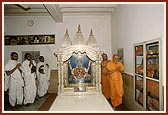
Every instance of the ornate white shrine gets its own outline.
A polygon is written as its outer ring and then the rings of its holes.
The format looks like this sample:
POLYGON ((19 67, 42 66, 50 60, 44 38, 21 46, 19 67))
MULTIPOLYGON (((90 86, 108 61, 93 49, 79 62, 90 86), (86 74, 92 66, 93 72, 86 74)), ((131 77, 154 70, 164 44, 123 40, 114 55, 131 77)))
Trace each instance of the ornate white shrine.
POLYGON ((111 106, 106 99, 102 93, 101 80, 101 70, 102 52, 97 45, 96 40, 92 32, 92 29, 86 44, 84 39, 79 24, 78 29, 78 30, 72 43, 70 37, 69 39, 68 30, 66 30, 66 33, 63 39, 62 45, 61 46, 55 53, 56 59, 57 57, 58 73, 58 95, 57 97, 48 111, 63 112, 61 111, 76 112, 94 111, 101 112, 106 111, 112 112, 113 110, 111 106))
POLYGON ((66 33, 63 39, 62 45, 61 46, 55 53, 56 59, 57 57, 58 75, 58 95, 76 95, 93 94, 97 94, 102 93, 101 80, 101 64, 102 58, 101 56, 103 52, 102 52, 98 46, 95 38, 91 30, 89 37, 86 43, 83 37, 80 26, 79 24, 78 29, 78 30, 72 43, 70 37, 69 39, 68 30, 66 30, 66 33))

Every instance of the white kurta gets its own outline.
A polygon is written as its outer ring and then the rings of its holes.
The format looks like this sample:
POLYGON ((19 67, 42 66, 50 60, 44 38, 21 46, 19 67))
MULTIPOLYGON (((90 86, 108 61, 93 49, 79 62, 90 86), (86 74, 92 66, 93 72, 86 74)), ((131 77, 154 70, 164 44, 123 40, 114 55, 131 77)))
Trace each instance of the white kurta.
MULTIPOLYGON (((17 69, 11 74, 9 75, 11 76, 6 76, 4 77, 9 77, 9 87, 8 85, 9 89, 9 101, 12 106, 15 106, 16 103, 20 105, 22 105, 23 99, 23 89, 24 83, 20 72, 19 69, 17 69)), ((13 60, 9 60, 5 66, 5 71, 10 71, 16 67, 17 63, 17 61, 13 60)))
POLYGON ((50 73, 49 69, 46 64, 45 62, 39 62, 37 65, 37 70, 36 70, 38 81, 38 93, 39 97, 40 97, 44 96, 47 92, 49 86, 48 85, 50 78, 50 73), (44 65, 44 67, 40 68, 44 70, 44 74, 40 73, 39 70, 40 66, 44 65))
MULTIPOLYGON (((25 84, 24 89, 24 104, 33 103, 34 103, 34 102, 36 95, 36 87, 35 80, 36 76, 35 72, 33 73, 31 73, 31 69, 32 65, 30 67, 29 65, 30 61, 26 60, 22 63, 22 71, 25 84)), ((36 66, 36 64, 34 60, 33 61, 34 66, 36 66)))

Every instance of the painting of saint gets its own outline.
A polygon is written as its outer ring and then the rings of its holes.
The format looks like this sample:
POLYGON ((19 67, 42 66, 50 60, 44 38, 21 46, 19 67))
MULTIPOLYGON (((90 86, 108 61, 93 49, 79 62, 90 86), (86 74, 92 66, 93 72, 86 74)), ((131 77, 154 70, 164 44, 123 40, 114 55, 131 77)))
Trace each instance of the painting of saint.
POLYGON ((90 62, 89 58, 85 55, 83 56, 72 56, 69 61, 68 68, 68 83, 70 84, 74 84, 87 83, 91 83, 90 74, 91 73, 90 70, 90 62))

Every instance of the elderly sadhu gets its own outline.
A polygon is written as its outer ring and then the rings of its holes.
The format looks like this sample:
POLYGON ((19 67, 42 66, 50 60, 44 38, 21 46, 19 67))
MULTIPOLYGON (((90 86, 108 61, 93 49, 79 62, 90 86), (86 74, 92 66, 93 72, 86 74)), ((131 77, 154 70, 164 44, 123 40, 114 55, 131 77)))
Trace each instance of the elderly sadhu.
POLYGON ((118 61, 119 57, 117 54, 114 54, 113 57, 112 61, 111 61, 108 63, 107 64, 108 74, 109 72, 110 77, 109 81, 110 85, 110 96, 112 105, 114 109, 122 103, 122 96, 124 95, 123 84, 122 74, 120 74, 124 71, 124 67, 122 63, 118 61))

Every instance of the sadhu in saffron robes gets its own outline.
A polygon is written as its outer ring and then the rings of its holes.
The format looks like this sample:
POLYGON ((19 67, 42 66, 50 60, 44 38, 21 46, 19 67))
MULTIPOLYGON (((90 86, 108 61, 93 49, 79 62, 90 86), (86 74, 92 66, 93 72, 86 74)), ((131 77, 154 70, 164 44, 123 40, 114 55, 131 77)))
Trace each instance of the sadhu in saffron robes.
POLYGON ((107 68, 110 72, 110 70, 114 70, 118 68, 119 68, 120 71, 115 71, 111 73, 110 74, 109 84, 110 88, 110 94, 111 102, 113 106, 114 107, 115 107, 119 106, 122 102, 122 97, 124 94, 123 86, 123 82, 122 78, 121 71, 124 71, 124 67, 122 63, 120 62, 114 63, 113 61, 109 61, 111 62, 107 63, 107 68))
POLYGON ((105 99, 109 99, 110 97, 110 92, 109 79, 109 74, 107 74, 108 72, 107 67, 106 67, 108 62, 110 62, 110 60, 104 60, 106 61, 102 61, 101 68, 101 77, 102 91, 103 95, 107 98, 105 99))

